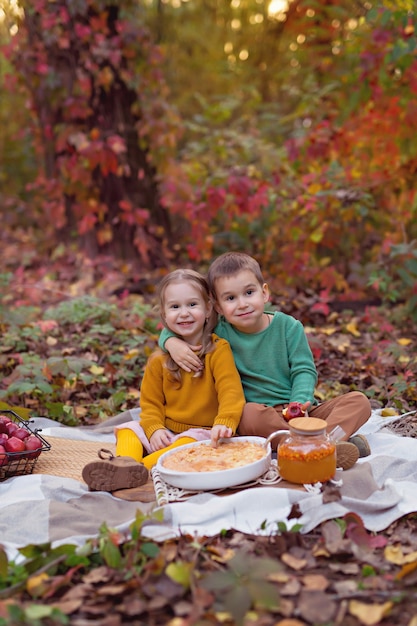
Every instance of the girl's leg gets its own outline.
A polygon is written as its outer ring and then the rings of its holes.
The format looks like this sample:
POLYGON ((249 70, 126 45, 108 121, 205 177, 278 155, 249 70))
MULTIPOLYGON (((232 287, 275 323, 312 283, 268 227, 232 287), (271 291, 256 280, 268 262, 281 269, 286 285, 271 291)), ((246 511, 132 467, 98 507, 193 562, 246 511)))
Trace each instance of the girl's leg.
POLYGON ((327 432, 331 432, 336 426, 340 426, 345 432, 344 440, 348 440, 369 418, 371 414, 371 406, 367 397, 361 392, 356 391, 349 392, 340 396, 324 402, 318 406, 310 409, 309 414, 311 416, 323 419, 328 423, 327 432))
POLYGON ((189 443, 193 443, 197 440, 189 437, 181 437, 169 446, 162 449, 154 452, 144 457, 142 461, 146 468, 149 470, 154 466, 161 455, 166 452, 170 450, 181 446, 189 443))
POLYGON ((143 446, 137 435, 129 428, 123 428, 116 431, 116 456, 130 457, 139 462, 143 462, 143 446))

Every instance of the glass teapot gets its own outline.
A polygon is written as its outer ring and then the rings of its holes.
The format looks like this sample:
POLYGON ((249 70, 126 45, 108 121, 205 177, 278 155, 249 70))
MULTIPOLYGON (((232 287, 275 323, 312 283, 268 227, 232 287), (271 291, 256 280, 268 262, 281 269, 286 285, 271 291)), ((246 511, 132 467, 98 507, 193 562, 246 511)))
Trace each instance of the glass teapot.
MULTIPOLYGON (((310 417, 299 417, 291 420, 288 424, 289 430, 280 430, 273 433, 268 437, 269 441, 281 434, 286 434, 279 444, 277 450, 277 461, 279 473, 283 479, 293 483, 302 484, 313 484, 319 482, 325 482, 334 477, 336 470, 336 439, 326 433, 327 422, 321 419, 310 417)), ((338 440, 341 433, 335 434, 338 440)))

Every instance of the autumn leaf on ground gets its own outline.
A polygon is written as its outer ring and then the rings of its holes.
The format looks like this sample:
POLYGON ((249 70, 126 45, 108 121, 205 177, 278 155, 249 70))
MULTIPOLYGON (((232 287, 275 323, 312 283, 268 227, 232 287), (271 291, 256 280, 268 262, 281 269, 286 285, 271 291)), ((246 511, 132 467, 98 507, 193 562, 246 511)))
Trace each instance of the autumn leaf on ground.
POLYGON ((387 542, 386 538, 378 535, 374 536, 368 533, 361 518, 356 514, 351 512, 342 517, 346 523, 346 536, 359 546, 366 549, 371 550, 376 548, 380 548, 385 546, 387 542))

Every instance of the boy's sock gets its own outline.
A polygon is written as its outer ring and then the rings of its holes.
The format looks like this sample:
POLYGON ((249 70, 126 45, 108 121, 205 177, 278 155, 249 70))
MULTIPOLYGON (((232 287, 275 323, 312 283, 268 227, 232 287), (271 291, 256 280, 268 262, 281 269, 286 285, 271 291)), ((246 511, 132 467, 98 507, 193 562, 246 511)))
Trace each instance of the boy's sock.
POLYGON ((189 443, 193 443, 197 440, 189 437, 181 437, 168 447, 162 449, 152 453, 144 457, 142 461, 146 468, 149 470, 154 466, 161 455, 170 450, 181 446, 189 443))
POLYGON ((124 428, 116 431, 116 456, 127 456, 132 458, 139 462, 143 462, 143 447, 141 442, 137 435, 129 428, 124 428))

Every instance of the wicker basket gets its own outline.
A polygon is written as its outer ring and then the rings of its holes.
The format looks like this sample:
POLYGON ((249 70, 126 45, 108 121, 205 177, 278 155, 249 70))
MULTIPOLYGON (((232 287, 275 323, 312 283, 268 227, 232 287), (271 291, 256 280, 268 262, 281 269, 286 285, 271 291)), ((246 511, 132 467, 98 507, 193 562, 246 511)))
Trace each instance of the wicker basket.
POLYGON ((0 482, 10 477, 15 476, 29 474, 33 473, 36 464, 39 456, 42 452, 50 450, 51 446, 39 433, 39 429, 32 430, 26 421, 24 420, 12 410, 2 410, 0 413, 5 416, 11 421, 17 423, 19 427, 26 429, 28 433, 36 436, 42 442, 42 447, 35 451, 7 452, 7 462, 3 454, 0 457, 0 482))

